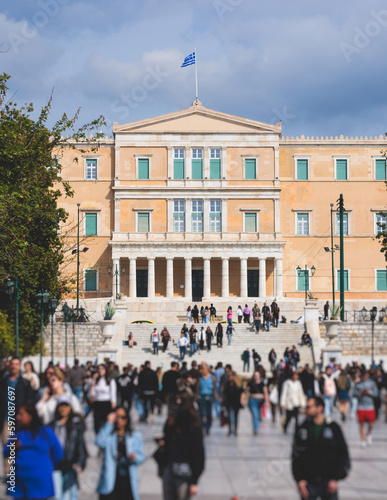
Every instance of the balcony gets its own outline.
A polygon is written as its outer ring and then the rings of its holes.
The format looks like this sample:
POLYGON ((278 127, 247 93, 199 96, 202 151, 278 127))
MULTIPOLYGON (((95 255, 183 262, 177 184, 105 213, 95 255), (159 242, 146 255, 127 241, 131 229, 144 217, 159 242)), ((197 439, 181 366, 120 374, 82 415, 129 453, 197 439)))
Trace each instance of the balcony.
POLYGON ((168 232, 158 233, 118 232, 114 232, 112 238, 112 242, 116 243, 129 242, 169 242, 173 243, 184 242, 200 242, 204 241, 209 242, 259 242, 278 241, 282 240, 282 233, 249 233, 239 232, 235 233, 225 232, 216 233, 210 232, 195 233, 187 232, 182 233, 168 232))

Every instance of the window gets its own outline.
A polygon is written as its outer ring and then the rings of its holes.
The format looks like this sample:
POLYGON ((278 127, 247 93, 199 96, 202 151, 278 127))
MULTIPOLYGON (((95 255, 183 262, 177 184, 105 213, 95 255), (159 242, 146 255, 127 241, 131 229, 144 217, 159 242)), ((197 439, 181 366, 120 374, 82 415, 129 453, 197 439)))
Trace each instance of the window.
POLYGON ((203 232, 203 201, 201 200, 193 200, 192 203, 192 232, 203 232))
MULTIPOLYGON (((348 236, 349 232, 349 226, 348 222, 349 218, 348 213, 344 213, 343 216, 343 234, 344 236, 348 236)), ((336 213, 336 236, 340 236, 340 214, 338 213, 336 213)))
POLYGON ((97 159, 90 159, 88 158, 84 161, 86 161, 86 180, 96 180, 97 178, 97 159))
POLYGON ((142 213, 140 211, 137 215, 137 231, 140 232, 150 232, 150 213, 142 213))
POLYGON ((184 149, 174 149, 174 179, 184 179, 184 149))
POLYGON ((348 160, 346 159, 336 159, 336 180, 347 180, 348 178, 348 160))
POLYGON ((247 158, 244 160, 245 168, 245 179, 247 180, 256 179, 256 159, 252 158, 247 158))
POLYGON ((149 158, 138 158, 138 179, 149 179, 150 177, 150 162, 149 158))
POLYGON ((245 213, 244 216, 244 231, 253 233, 257 232, 257 214, 255 213, 245 213))
POLYGON ((386 228, 387 220, 387 214, 381 213, 377 213, 379 214, 375 214, 375 233, 376 235, 383 231, 383 225, 385 229, 386 228))
POLYGON ((376 273, 376 287, 377 291, 387 291, 387 270, 383 269, 381 270, 377 270, 376 273))
POLYGON ((210 200, 210 226, 209 228, 210 232, 221 232, 221 201, 219 200, 210 200))
POLYGON ((309 291, 310 288, 309 283, 309 270, 298 270, 297 273, 297 291, 301 291, 306 292, 304 291, 309 291))
POLYGON ((296 162, 296 179, 299 180, 308 180, 308 159, 297 159, 296 162))
POLYGON ((384 159, 375 159, 375 180, 386 180, 386 160, 384 159))
POLYGON ((173 224, 173 231, 176 232, 184 232, 185 230, 185 204, 184 200, 175 200, 174 203, 173 224))
MULTIPOLYGON (((343 272, 344 278, 344 291, 348 291, 349 289, 349 274, 348 270, 344 270, 344 274, 343 272)), ((336 288, 339 292, 340 290, 340 277, 341 275, 340 270, 337 270, 336 273, 336 288)))
POLYGON ((84 232, 85 236, 90 236, 97 235, 97 213, 86 213, 85 216, 84 232))
POLYGON ((192 179, 202 179, 203 177, 203 150, 201 149, 192 149, 192 179))
POLYGON ((299 235, 309 235, 309 213, 297 213, 296 216, 296 225, 297 223, 296 230, 296 234, 299 235))
POLYGON ((220 179, 221 177, 221 150, 219 149, 210 149, 210 179, 220 179))
POLYGON ((97 291, 97 270, 93 269, 87 269, 85 270, 84 271, 84 290, 87 291, 97 291))

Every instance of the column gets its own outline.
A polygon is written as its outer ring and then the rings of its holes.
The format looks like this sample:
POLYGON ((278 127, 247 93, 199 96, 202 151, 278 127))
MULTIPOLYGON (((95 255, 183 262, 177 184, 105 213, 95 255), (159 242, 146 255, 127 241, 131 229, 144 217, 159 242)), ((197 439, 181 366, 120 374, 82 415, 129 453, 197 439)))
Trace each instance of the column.
POLYGON ((136 275, 136 258, 130 258, 129 261, 129 296, 135 298, 137 294, 136 275))
POLYGON ((260 260, 259 258, 259 297, 265 298, 266 296, 266 259, 261 258, 260 260))
POLYGON ((117 296, 115 295, 120 293, 120 259, 113 259, 113 269, 112 273, 113 281, 113 296, 115 297, 117 296))
POLYGON ((227 258, 222 258, 222 297, 227 298, 225 297, 229 297, 229 259, 227 258))
POLYGON ((190 301, 192 301, 192 258, 186 258, 185 261, 185 298, 190 301))
POLYGON ((283 263, 282 259, 277 259, 275 260, 276 274, 276 294, 277 300, 283 297, 283 263))
POLYGON ((186 147, 185 150, 185 162, 184 167, 185 165, 185 170, 184 175, 185 179, 191 179, 192 177, 192 148, 188 147, 186 147))
POLYGON ((244 298, 248 296, 247 283, 247 260, 246 258, 242 258, 241 260, 240 258, 240 296, 244 298))
POLYGON ((148 258, 148 298, 154 298, 155 296, 155 259, 153 258, 148 258))
POLYGON ((174 155, 174 151, 173 147, 168 147, 167 150, 168 150, 167 165, 167 171, 168 179, 173 179, 174 175, 173 170, 174 161, 173 157, 174 155))
POLYGON ((204 147, 203 150, 203 179, 209 179, 210 175, 210 148, 208 147, 204 147))
POLYGON ((204 278, 203 290, 203 294, 205 298, 210 298, 211 294, 211 285, 210 287, 211 282, 210 261, 210 259, 204 259, 204 274, 203 278, 204 278))
POLYGON ((172 298, 174 295, 174 287, 173 262, 174 264, 173 258, 167 258, 166 263, 166 294, 167 298, 172 298))
POLYGON ((226 178, 227 168, 227 149, 226 147, 222 147, 221 150, 221 179, 226 178))

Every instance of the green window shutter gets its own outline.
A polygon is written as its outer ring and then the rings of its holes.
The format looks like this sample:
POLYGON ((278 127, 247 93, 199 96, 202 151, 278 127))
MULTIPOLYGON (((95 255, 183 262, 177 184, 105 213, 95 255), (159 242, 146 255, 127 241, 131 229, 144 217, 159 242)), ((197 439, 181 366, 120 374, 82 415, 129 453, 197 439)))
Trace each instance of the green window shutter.
POLYGON ((297 162, 297 180, 308 180, 308 160, 306 159, 298 159, 297 162))
POLYGON ((219 159, 211 159, 210 162, 210 179, 220 179, 221 177, 221 160, 219 159))
POLYGON ((149 159, 145 158, 146 159, 140 158, 142 159, 138 159, 138 179, 149 179, 149 159))
POLYGON ((93 235, 97 235, 97 214, 95 213, 86 213, 85 216, 85 234, 86 236, 93 235))
POLYGON ((202 179, 203 177, 203 168, 202 159, 193 159, 192 162, 192 179, 202 179))
POLYGON ((96 291, 97 289, 97 271, 95 270, 90 269, 85 271, 85 291, 96 291))
POLYGON ((245 179, 256 179, 256 160, 254 159, 245 159, 245 179))
POLYGON ((254 213, 246 213, 245 216, 245 232, 257 232, 257 226, 256 219, 257 215, 254 213))
POLYGON ((387 291, 387 270, 377 270, 377 290, 380 291, 387 291))
POLYGON ((340 159, 336 160, 336 179, 339 180, 347 180, 347 174, 348 176, 347 167, 347 160, 345 159, 340 159))
POLYGON ((149 232, 149 214, 147 213, 138 213, 138 232, 149 232))
POLYGON ((309 274, 308 270, 307 272, 301 270, 301 271, 298 272, 298 285, 297 287, 298 291, 304 291, 309 290, 309 274), (307 289, 306 287, 307 285, 307 289))
POLYGON ((375 180, 386 180, 386 160, 383 159, 379 159, 375 161, 375 180))
MULTIPOLYGON (((348 291, 348 270, 344 270, 344 291, 348 291)), ((340 278, 341 274, 339 269, 337 272, 337 290, 340 291, 340 278)))
POLYGON ((184 179, 184 159, 175 159, 174 162, 174 179, 184 179))

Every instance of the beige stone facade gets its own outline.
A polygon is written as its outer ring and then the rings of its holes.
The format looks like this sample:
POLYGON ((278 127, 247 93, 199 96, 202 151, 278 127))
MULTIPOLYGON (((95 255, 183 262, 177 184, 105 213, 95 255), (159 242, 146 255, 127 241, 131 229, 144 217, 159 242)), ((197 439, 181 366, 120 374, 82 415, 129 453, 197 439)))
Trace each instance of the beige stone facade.
MULTIPOLYGON (((385 138, 284 138, 280 124, 274 126, 209 110, 197 101, 186 110, 125 125, 113 125, 113 139, 100 140, 98 151, 89 155, 68 150, 62 158, 63 176, 75 190, 75 198, 61 200, 75 222, 78 202, 82 215, 81 230, 82 243, 90 249, 80 255, 82 297, 91 299, 112 296, 116 290, 130 299, 201 301, 232 298, 277 299, 301 299, 305 296, 304 281, 297 268, 316 268, 315 276, 309 278, 307 288, 323 300, 330 300, 332 295, 331 256, 323 247, 330 249, 331 213, 330 203, 334 203, 333 222, 334 244, 338 244, 336 213, 336 201, 343 193, 346 212, 344 226, 346 235, 344 239, 347 299, 352 301, 387 302, 387 292, 384 288, 386 263, 375 235, 379 213, 386 208, 387 198, 383 170, 381 151, 387 146, 385 138), (113 277, 106 272, 109 265, 120 273, 113 277)), ((339 267, 339 253, 335 251, 335 278, 339 267)))

